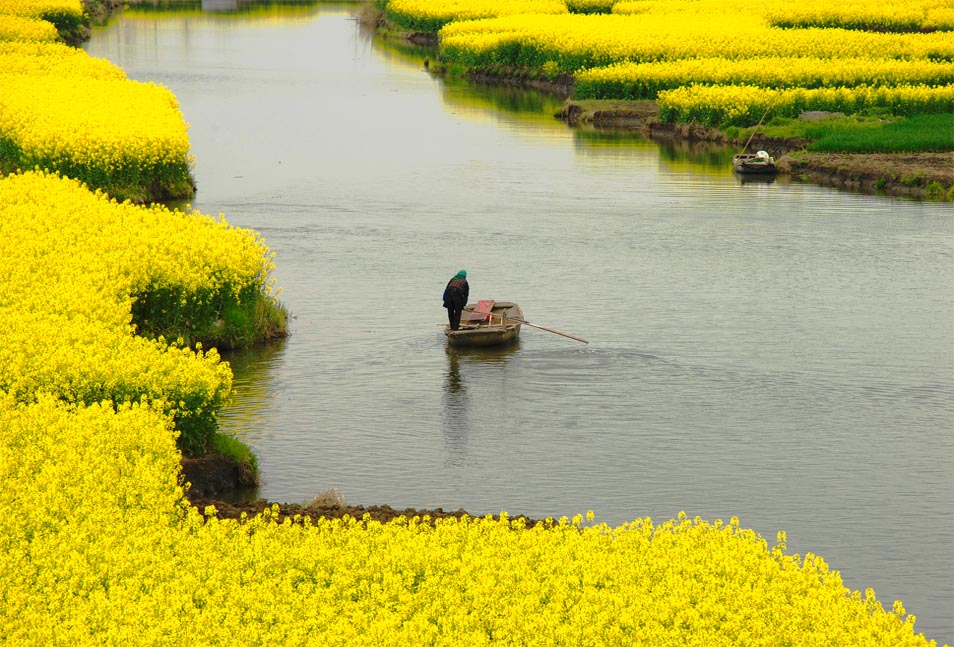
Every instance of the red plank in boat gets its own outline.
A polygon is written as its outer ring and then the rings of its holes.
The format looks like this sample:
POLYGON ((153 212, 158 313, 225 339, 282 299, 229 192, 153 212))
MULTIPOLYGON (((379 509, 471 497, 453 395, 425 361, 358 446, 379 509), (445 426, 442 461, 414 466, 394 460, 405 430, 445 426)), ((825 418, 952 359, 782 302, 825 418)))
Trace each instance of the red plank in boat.
POLYGON ((464 312, 465 320, 470 321, 483 321, 491 319, 491 312, 495 302, 494 300, 482 300, 477 302, 472 312, 464 312))

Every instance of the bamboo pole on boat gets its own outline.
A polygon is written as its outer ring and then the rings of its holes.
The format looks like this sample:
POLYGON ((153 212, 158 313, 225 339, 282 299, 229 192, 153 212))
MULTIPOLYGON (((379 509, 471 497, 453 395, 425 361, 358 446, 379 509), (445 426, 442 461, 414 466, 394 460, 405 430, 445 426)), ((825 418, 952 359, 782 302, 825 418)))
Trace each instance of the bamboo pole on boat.
POLYGON ((549 332, 559 335, 584 343, 589 344, 587 340, 558 330, 535 324, 520 318, 504 315, 497 315, 504 319, 513 321, 549 332))
POLYGON ((775 96, 775 97, 766 109, 761 118, 743 147, 739 154, 739 155, 743 154, 748 147, 765 118, 774 105, 781 93, 779 91, 775 96))

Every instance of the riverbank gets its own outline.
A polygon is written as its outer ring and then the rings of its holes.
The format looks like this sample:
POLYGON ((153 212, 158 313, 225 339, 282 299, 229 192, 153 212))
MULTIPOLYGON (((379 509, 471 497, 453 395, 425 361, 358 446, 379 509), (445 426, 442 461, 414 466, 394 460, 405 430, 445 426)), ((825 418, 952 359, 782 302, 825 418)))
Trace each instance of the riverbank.
MULTIPOLYGON (((796 180, 851 191, 887 196, 954 202, 954 153, 948 144, 927 144, 922 151, 898 153, 814 152, 807 150, 810 141, 796 137, 773 139, 762 137, 757 133, 749 140, 752 129, 729 129, 739 134, 732 136, 717 128, 694 123, 668 123, 660 117, 660 110, 655 101, 611 100, 577 100, 573 98, 577 78, 545 63, 542 67, 508 65, 503 63, 482 64, 470 66, 439 59, 435 62, 425 58, 424 66, 432 75, 462 77, 475 84, 527 87, 549 93, 567 101, 557 116, 572 127, 591 127, 604 130, 634 131, 658 141, 709 142, 737 150, 766 150, 776 158, 780 173, 796 180)), ((436 31, 420 31, 422 23, 410 28, 397 24, 379 3, 368 3, 360 17, 361 22, 375 30, 378 35, 434 49, 440 45, 436 31)), ((828 113, 802 113, 808 119, 824 119, 828 113)), ((836 124, 836 130, 854 125, 836 124)))
MULTIPOLYGON (((800 139, 778 139, 765 137, 755 133, 750 142, 747 151, 765 150, 776 158, 780 173, 797 180, 849 191, 888 196, 922 199, 954 201, 954 152, 878 153, 816 153, 805 150, 807 142, 800 139)), ((573 127, 591 126, 598 129, 635 131, 657 141, 676 140, 692 142, 709 142, 742 149, 747 141, 727 136, 724 131, 695 124, 669 124, 661 122, 657 105, 650 101, 595 101, 579 102, 568 99, 561 111, 555 116, 573 127)), ((805 118, 820 119, 826 115, 811 115, 805 118)))
MULTIPOLYGON (((435 76, 459 75, 476 84, 507 85, 535 89, 564 99, 566 103, 556 116, 572 127, 591 127, 603 130, 618 130, 638 132, 655 141, 707 142, 739 150, 748 143, 748 151, 766 150, 776 158, 780 174, 798 181, 850 191, 883 196, 954 202, 954 152, 872 153, 816 153, 805 149, 810 142, 797 138, 765 138, 758 133, 748 142, 749 129, 732 138, 721 130, 692 123, 666 123, 659 118, 659 108, 654 101, 578 101, 573 99, 574 76, 563 73, 549 73, 545 70, 498 65, 467 69, 452 69, 442 63, 424 59, 424 67, 435 76)), ((358 16, 360 22, 383 37, 402 40, 413 45, 432 48, 437 45, 437 33, 404 30, 384 19, 383 11, 372 3, 366 3, 358 16)), ((112 0, 83 0, 94 24, 101 24, 122 6, 112 0)))
MULTIPOLYGON (((460 518, 474 516, 462 509, 447 511, 440 507, 431 509, 397 509, 387 505, 359 506, 347 504, 342 496, 334 489, 318 494, 311 503, 273 502, 263 499, 245 501, 233 500, 235 493, 249 490, 250 486, 257 484, 257 473, 253 481, 246 467, 234 458, 221 454, 211 454, 195 458, 181 458, 183 483, 190 483, 185 498, 207 518, 213 515, 208 506, 215 507, 214 517, 233 519, 251 518, 267 510, 271 516, 280 522, 287 518, 341 518, 348 516, 360 520, 366 515, 373 520, 385 523, 401 517, 410 518, 427 516, 432 520, 455 517, 460 518)), ((527 519, 527 526, 532 525, 536 521, 527 519)))
MULTIPOLYGON (((795 180, 843 190, 883 196, 954 202, 954 152, 854 153, 817 153, 806 150, 809 141, 798 138, 769 138, 756 132, 748 144, 748 151, 765 150, 777 159, 779 173, 795 180)), ((572 99, 573 77, 568 75, 549 77, 544 74, 520 69, 499 67, 492 69, 468 70, 461 75, 474 84, 524 87, 552 94, 565 100, 564 106, 554 116, 574 128, 591 127, 600 130, 637 132, 655 141, 705 142, 741 150, 747 142, 751 130, 743 130, 744 137, 731 137, 721 130, 694 123, 665 123, 659 117, 659 107, 652 101, 593 100, 579 101, 572 99)), ((432 74, 441 76, 449 73, 449 68, 427 62, 426 66, 432 74)), ((826 114, 809 114, 806 119, 824 118, 826 114)), ((416 43, 422 36, 415 33, 409 42, 416 43)))

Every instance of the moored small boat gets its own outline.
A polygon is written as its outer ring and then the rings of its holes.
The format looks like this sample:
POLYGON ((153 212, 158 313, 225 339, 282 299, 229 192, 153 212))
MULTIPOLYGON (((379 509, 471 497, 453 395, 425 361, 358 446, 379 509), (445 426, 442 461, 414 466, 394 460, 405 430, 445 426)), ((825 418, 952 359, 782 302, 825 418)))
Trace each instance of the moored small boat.
POLYGON ((462 314, 459 330, 451 331, 449 325, 445 325, 445 334, 450 345, 462 347, 489 346, 512 342, 519 334, 524 314, 517 303, 500 301, 485 300, 465 306, 462 314))
POLYGON ((733 157, 733 168, 735 172, 742 174, 772 174, 777 173, 777 167, 774 158, 765 151, 761 150, 753 154, 738 154, 733 157))

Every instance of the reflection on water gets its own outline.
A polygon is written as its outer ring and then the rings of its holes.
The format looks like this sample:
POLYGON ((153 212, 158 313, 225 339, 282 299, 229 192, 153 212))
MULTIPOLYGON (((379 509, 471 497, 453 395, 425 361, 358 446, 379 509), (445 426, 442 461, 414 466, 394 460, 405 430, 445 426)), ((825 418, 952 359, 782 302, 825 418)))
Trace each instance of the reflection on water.
POLYGON ((713 142, 664 139, 649 139, 640 133, 629 130, 585 127, 573 129, 574 149, 581 155, 605 158, 632 159, 636 151, 651 152, 653 157, 658 160, 659 166, 673 173, 715 176, 723 177, 732 172, 732 160, 735 150, 723 144, 713 142))
POLYGON ((750 184, 751 185, 764 185, 773 184, 776 180, 776 175, 772 174, 744 174, 733 171, 733 174, 737 181, 742 185, 750 184))
POLYGON ((732 156, 736 151, 722 144, 702 141, 691 142, 687 141, 667 141, 659 143, 659 147, 661 159, 671 168, 724 175, 732 171, 732 156))
MULTIPOLYGON (((275 381, 285 352, 287 340, 283 339, 247 349, 220 352, 222 360, 230 365, 233 375, 232 403, 219 413, 219 426, 223 432, 236 437, 248 444, 259 442, 270 434, 273 419, 272 404, 279 391, 275 381)), ((259 487, 248 487, 220 493, 219 498, 232 503, 251 502, 259 499, 259 487)))
POLYGON ((419 68, 423 74, 426 70, 425 62, 436 61, 438 54, 438 48, 434 46, 415 45, 401 38, 382 38, 376 32, 374 26, 359 21, 358 29, 355 35, 357 42, 370 48, 373 46, 378 56, 387 61, 419 68))
POLYGON ((544 124, 554 127, 561 126, 560 122, 555 115, 563 105, 563 101, 555 96, 521 88, 472 85, 461 79, 449 79, 440 83, 441 99, 449 112, 478 121, 499 120, 515 126, 525 126, 544 124))
POLYGON ((478 418, 474 418, 469 406, 468 383, 471 389, 479 390, 484 389, 502 376, 508 362, 520 348, 520 338, 508 344, 481 348, 456 348, 448 345, 445 349, 448 360, 442 403, 442 427, 444 435, 448 464, 461 465, 468 459, 468 439, 473 432, 473 428, 487 423, 478 418))
POLYGON ((200 13, 249 16, 254 15, 295 15, 304 12, 313 13, 320 0, 138 0, 128 6, 127 11, 134 15, 138 12, 160 15, 200 13))
POLYGON ((230 365, 233 375, 233 386, 232 403, 219 414, 220 426, 231 434, 247 441, 266 437, 270 431, 271 417, 270 405, 278 393, 276 383, 287 348, 287 338, 251 348, 221 352, 222 359, 230 365))
POLYGON ((460 357, 457 351, 449 347, 447 348, 448 364, 442 408, 442 425, 449 462, 454 463, 460 463, 466 460, 468 431, 469 424, 467 390, 460 374, 460 357))
POLYGON ((237 11, 240 5, 239 0, 201 0, 201 9, 206 12, 237 11))
POLYGON ((634 151, 650 151, 654 156, 658 154, 659 148, 658 144, 638 133, 619 131, 587 129, 573 129, 573 144, 575 152, 581 155, 599 157, 611 159, 615 158, 624 159, 633 157, 634 151))

